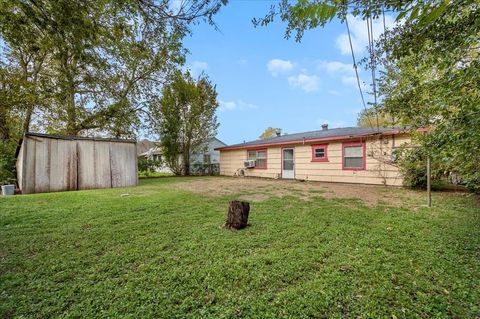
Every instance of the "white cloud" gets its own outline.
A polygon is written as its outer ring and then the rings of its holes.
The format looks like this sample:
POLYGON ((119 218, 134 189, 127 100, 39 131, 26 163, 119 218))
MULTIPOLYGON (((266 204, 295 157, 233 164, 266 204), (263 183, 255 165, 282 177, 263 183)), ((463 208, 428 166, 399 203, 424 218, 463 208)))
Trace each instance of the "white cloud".
POLYGON ((190 66, 189 68, 193 76, 201 75, 200 74, 201 72, 207 70, 208 68, 208 63, 203 61, 193 61, 190 66))
MULTIPOLYGON (((367 22, 358 17, 353 17, 352 15, 348 15, 348 20, 351 36, 354 53, 359 55, 365 53, 368 45, 368 37, 367 22)), ((348 33, 343 33, 337 37, 336 41, 336 45, 340 50, 343 55, 351 55, 351 50, 349 42, 348 33)), ((384 29, 383 23, 383 19, 379 19, 373 20, 372 25, 373 33, 375 41, 383 33, 384 29)), ((385 25, 387 29, 392 28, 395 24, 395 19, 387 14, 385 17, 385 25)))
MULTIPOLYGON (((320 61, 318 64, 318 68, 321 70, 325 70, 327 74, 335 78, 340 79, 343 84, 352 87, 356 87, 358 86, 354 68, 352 64, 345 63, 337 61, 320 61)), ((367 88, 367 86, 362 80, 361 83, 362 89, 367 88)))
POLYGON ((220 104, 219 109, 222 110, 234 110, 237 106, 235 102, 233 101, 224 101, 220 100, 219 103, 220 104))
POLYGON ((270 73, 274 76, 276 76, 282 73, 286 73, 294 69, 294 63, 290 62, 292 61, 277 59, 271 59, 267 64, 267 68, 270 73))
POLYGON ((338 78, 344 84, 349 86, 356 87, 357 85, 357 78, 355 75, 355 71, 352 65, 350 64, 337 61, 320 61, 318 64, 318 68, 325 71, 329 75, 334 78, 338 78))
POLYGON ((320 79, 318 76, 314 75, 308 75, 304 73, 300 73, 299 75, 293 76, 288 77, 288 81, 291 87, 298 87, 305 91, 306 92, 311 92, 318 91, 319 87, 320 79))
POLYGON ((358 86, 356 76, 342 76, 341 79, 342 83, 346 85, 357 87, 358 86))
MULTIPOLYGON (((342 83, 349 86, 353 87, 358 88, 358 85, 356 76, 342 76, 341 79, 342 83)), ((363 91, 367 90, 369 88, 367 83, 361 79, 360 80, 360 85, 363 91)))
POLYGON ((341 92, 340 92, 336 90, 328 90, 328 93, 332 95, 341 95, 341 92))
POLYGON ((246 102, 240 99, 236 99, 238 100, 231 101, 227 101, 219 100, 219 105, 220 103, 219 110, 222 111, 243 110, 254 109, 258 108, 258 106, 257 105, 246 102))
POLYGON ((318 68, 322 70, 325 70, 328 74, 333 75, 339 74, 346 75, 350 75, 350 74, 354 75, 354 69, 352 64, 349 64, 337 61, 320 61, 318 64, 318 68))

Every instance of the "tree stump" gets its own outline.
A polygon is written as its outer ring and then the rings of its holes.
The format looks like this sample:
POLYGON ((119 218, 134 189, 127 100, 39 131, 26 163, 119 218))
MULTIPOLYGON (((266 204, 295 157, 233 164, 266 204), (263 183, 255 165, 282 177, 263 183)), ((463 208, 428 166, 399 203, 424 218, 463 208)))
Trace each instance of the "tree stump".
POLYGON ((228 228, 240 229, 245 228, 248 224, 248 219, 249 215, 250 207, 248 202, 236 201, 231 201, 229 207, 229 212, 228 210, 227 220, 224 226, 228 228))

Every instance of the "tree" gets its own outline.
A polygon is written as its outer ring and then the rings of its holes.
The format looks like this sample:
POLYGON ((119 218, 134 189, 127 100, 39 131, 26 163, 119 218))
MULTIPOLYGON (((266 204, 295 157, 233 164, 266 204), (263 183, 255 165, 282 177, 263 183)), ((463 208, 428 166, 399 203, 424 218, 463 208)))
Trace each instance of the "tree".
POLYGON ((267 139, 273 137, 277 135, 277 132, 281 133, 282 130, 279 128, 268 127, 259 137, 261 139, 267 139))
POLYGON ((172 76, 170 82, 163 87, 161 100, 151 106, 151 113, 158 123, 156 129, 161 139, 166 163, 177 176, 181 174, 190 175, 190 155, 200 149, 212 138, 216 136, 218 126, 216 112, 218 105, 216 88, 207 77, 202 75, 195 81, 187 70, 186 74, 178 70, 172 76))
POLYGON ((17 153, 22 135, 22 127, 25 123, 24 115, 30 106, 29 102, 31 97, 31 87, 24 80, 24 74, 18 67, 7 67, 4 65, 0 65, 0 184, 7 181, 11 182, 15 177, 15 154, 17 153))
POLYGON ((0 102, 0 135, 3 144, 14 140, 18 150, 23 133, 30 131, 35 124, 35 130, 72 135, 89 135, 102 134, 117 137, 134 137, 139 128, 146 127, 149 120, 148 105, 159 96, 165 79, 184 62, 185 50, 182 45, 182 38, 190 32, 190 25, 203 20, 213 25, 213 16, 227 0, 202 0, 180 1, 173 8, 170 1, 117 0, 0 0, 0 41, 4 46, 0 63, 2 96, 9 97, 0 102), (17 124, 14 132, 8 123, 13 122, 17 124))
POLYGON ((427 155, 431 157, 433 163, 441 166, 445 174, 459 174, 470 189, 480 193, 480 173, 478 169, 478 162, 480 158, 480 106, 478 102, 480 95, 480 25, 478 17, 480 13, 480 6, 477 1, 455 1, 450 3, 444 2, 437 4, 435 19, 429 21, 416 18, 388 33, 379 44, 395 68, 395 72, 388 72, 380 80, 380 88, 385 97, 382 107, 385 111, 395 114, 403 125, 414 128, 429 127, 428 133, 415 134, 415 142, 424 147, 427 155))
MULTIPOLYGON (((446 12, 448 7, 451 2, 447 0, 434 2, 428 1, 402 0, 377 0, 377 1, 365 0, 301 0, 294 2, 287 0, 281 0, 276 4, 272 5, 270 11, 262 18, 254 18, 252 21, 255 26, 265 26, 273 22, 277 16, 283 21, 287 23, 285 34, 285 38, 290 38, 294 32, 296 41, 300 42, 306 30, 314 29, 318 27, 323 27, 337 17, 344 23, 348 15, 359 16, 366 21, 369 17, 375 19, 381 17, 386 12, 398 12, 397 20, 406 18, 407 22, 414 21, 421 22, 422 25, 432 23, 441 15, 446 12)), ((475 4, 476 0, 467 0, 462 3, 475 4)))
POLYGON ((135 128, 139 126, 153 96, 158 95, 165 78, 180 64, 184 62, 185 51, 182 47, 181 40, 189 31, 190 24, 203 20, 213 24, 212 17, 226 1, 222 0, 203 0, 179 1, 173 9, 167 0, 158 1, 128 0, 123 1, 103 0, 74 1, 68 0, 17 1, 9 0, 0 0, 0 35, 6 46, 9 66, 16 65, 23 70, 25 82, 31 82, 36 94, 30 95, 40 97, 28 102, 25 112, 25 131, 29 126, 29 120, 40 102, 44 102, 48 96, 47 108, 41 111, 41 122, 43 131, 76 135, 101 131, 116 136, 133 136, 135 128), (38 77, 44 77, 46 87, 39 87, 36 82, 38 77))
POLYGON ((357 126, 365 128, 380 127, 394 127, 398 125, 394 117, 390 114, 384 111, 377 111, 372 107, 365 110, 360 111, 357 121, 357 126))
MULTIPOLYGON (((16 140, 13 138, 17 137, 17 133, 19 129, 19 123, 12 117, 12 113, 8 109, 4 108, 4 105, 0 105, 0 121, 1 119, 0 128, 0 184, 7 182, 11 182, 15 177, 15 160, 16 140)), ((0 94, 0 98, 4 96, 4 94, 0 94)))

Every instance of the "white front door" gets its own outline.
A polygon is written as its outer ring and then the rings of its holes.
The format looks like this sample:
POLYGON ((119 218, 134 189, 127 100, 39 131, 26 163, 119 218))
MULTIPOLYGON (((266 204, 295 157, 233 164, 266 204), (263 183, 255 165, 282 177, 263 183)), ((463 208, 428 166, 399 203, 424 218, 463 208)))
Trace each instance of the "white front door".
POLYGON ((292 148, 286 148, 282 150, 282 178, 289 179, 294 179, 295 175, 294 166, 295 165, 294 160, 294 149, 292 148))

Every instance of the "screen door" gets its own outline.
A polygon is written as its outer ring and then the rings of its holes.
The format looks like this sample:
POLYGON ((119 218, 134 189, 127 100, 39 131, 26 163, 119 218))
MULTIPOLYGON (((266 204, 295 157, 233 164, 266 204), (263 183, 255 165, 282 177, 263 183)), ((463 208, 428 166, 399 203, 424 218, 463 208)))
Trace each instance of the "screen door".
POLYGON ((282 150, 283 154, 282 155, 282 162, 283 160, 282 167, 282 178, 291 179, 293 179, 295 175, 294 172, 294 149, 292 148, 286 148, 282 150))

